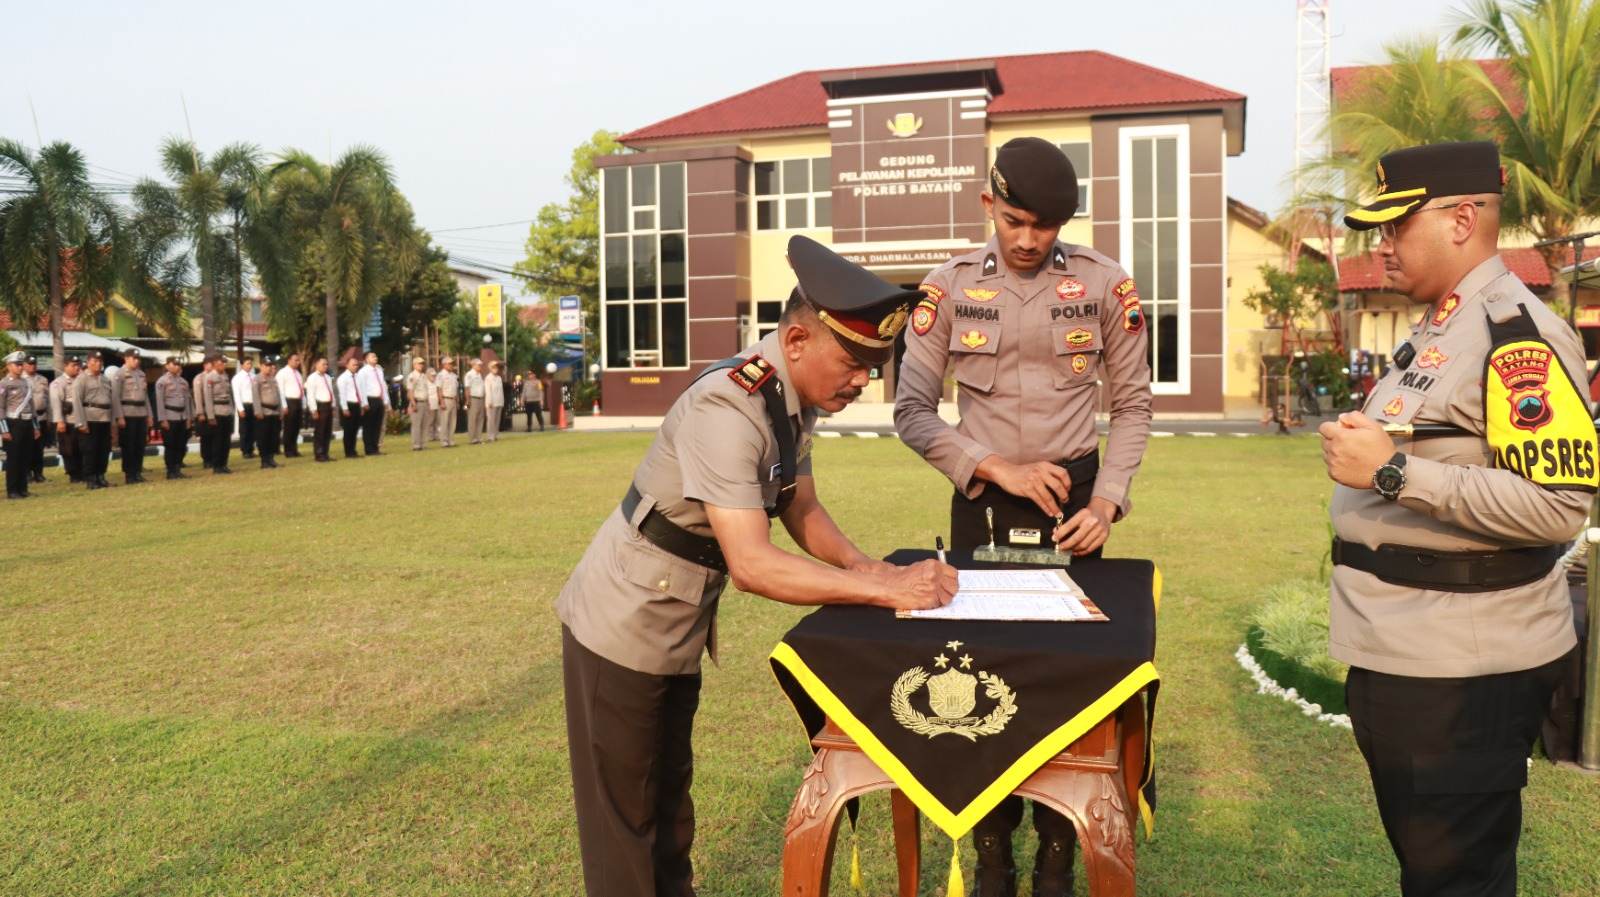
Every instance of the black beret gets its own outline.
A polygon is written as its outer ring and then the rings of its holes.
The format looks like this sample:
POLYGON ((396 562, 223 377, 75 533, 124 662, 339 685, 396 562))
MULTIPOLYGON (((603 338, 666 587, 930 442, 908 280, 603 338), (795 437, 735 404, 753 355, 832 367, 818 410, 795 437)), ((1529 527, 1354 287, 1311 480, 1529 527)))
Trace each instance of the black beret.
POLYGON ((1504 175, 1495 144, 1487 141, 1439 143, 1401 149, 1382 156, 1376 168, 1378 196, 1369 204, 1348 213, 1343 221, 1352 230, 1369 230, 1386 223, 1401 221, 1437 197, 1503 193, 1504 175))
POLYGON ((1076 215, 1078 204, 1078 176, 1071 162, 1062 150, 1054 144, 1035 136, 1011 139, 997 150, 990 175, 992 193, 1010 205, 1034 213, 1045 222, 1064 222, 1076 215))
POLYGON ((34 355, 28 354, 24 360, 24 364, 30 364, 37 365, 37 360, 34 355))
POLYGON ((895 341, 908 319, 911 306, 923 297, 921 290, 907 290, 886 281, 813 240, 797 235, 789 241, 787 251, 788 260, 797 278, 800 293, 846 350, 869 365, 878 366, 892 360, 895 341))

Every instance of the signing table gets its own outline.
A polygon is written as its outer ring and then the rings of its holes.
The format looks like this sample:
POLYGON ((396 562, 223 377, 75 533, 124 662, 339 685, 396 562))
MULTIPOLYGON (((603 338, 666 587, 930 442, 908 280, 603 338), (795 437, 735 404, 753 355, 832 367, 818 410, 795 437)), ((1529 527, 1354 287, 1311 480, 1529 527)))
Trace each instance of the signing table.
MULTIPOLYGON (((1150 725, 1159 678, 1153 663, 1160 573, 1144 560, 1091 560, 1072 564, 1069 574, 1110 618, 1109 622, 1050 623, 897 619, 889 609, 834 606, 813 612, 788 632, 770 655, 775 676, 796 711, 815 750, 789 814, 783 860, 783 895, 825 895, 839 813, 862 794, 891 788, 900 895, 915 895, 918 887, 918 810, 953 839, 959 839, 1008 795, 1015 793, 1056 808, 1076 824, 1092 895, 1133 895, 1134 827, 1141 815, 1149 826, 1153 801, 1150 725)), ((886 560, 904 565, 932 556, 930 551, 900 550, 886 560)), ((962 569, 1000 569, 951 551, 949 562, 962 569)))

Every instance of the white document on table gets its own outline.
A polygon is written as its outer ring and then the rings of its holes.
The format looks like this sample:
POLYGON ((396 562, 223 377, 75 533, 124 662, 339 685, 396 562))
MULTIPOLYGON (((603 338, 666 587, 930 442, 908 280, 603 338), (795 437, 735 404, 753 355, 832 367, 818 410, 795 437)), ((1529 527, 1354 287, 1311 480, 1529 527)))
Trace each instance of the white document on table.
POLYGON ((1109 619, 1063 570, 1044 569, 1007 571, 960 571, 959 589, 950 604, 939 608, 896 612, 896 617, 904 619, 974 620, 1062 622, 1105 622, 1109 619))
POLYGON ((1021 570, 959 570, 959 589, 963 591, 986 592, 1007 592, 1012 591, 1066 593, 1082 593, 1064 569, 1045 568, 1021 570))

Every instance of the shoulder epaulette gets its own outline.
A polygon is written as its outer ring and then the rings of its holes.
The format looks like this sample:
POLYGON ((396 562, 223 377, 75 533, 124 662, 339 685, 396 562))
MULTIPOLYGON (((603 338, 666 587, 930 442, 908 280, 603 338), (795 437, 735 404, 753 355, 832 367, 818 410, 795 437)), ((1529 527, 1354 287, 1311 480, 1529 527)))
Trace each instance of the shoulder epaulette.
POLYGON ((765 382, 775 374, 775 367, 761 356, 755 355, 729 370, 729 378, 747 393, 755 394, 765 382))

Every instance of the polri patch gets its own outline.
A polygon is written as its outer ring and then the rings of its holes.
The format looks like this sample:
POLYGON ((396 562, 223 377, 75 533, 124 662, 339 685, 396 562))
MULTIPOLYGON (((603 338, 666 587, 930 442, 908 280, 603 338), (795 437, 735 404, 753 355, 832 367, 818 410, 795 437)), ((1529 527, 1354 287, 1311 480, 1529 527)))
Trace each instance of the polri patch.
POLYGON ((1087 294, 1087 288, 1082 282, 1074 278, 1063 278, 1056 286, 1056 293, 1060 300, 1070 302, 1082 299, 1087 294))
POLYGON ((765 382, 775 374, 775 366, 757 354, 729 371, 729 378, 748 393, 755 394, 765 382))

